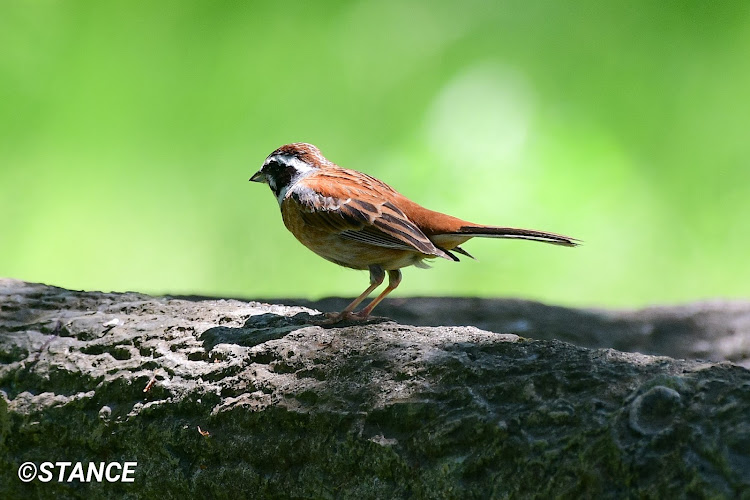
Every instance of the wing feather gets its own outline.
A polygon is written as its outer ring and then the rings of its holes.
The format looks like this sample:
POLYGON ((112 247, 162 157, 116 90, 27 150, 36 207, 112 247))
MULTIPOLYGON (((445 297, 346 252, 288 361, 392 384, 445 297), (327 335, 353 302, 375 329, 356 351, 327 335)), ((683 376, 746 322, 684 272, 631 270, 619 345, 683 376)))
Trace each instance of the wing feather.
POLYGON ((289 193, 302 210, 302 218, 305 223, 327 228, 338 233, 345 238, 382 247, 414 251, 437 256, 452 260, 449 254, 435 245, 414 222, 410 220, 402 210, 392 203, 387 201, 387 194, 399 195, 391 188, 378 180, 359 172, 338 168, 323 171, 300 180, 289 193))

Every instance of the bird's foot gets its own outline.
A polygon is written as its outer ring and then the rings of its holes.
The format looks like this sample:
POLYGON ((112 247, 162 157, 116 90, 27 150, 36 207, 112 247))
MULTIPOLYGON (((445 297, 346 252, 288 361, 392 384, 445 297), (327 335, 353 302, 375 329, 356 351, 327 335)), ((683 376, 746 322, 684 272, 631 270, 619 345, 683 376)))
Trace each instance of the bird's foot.
POLYGON ((381 320, 385 318, 371 316, 368 314, 363 314, 360 312, 343 311, 338 313, 325 313, 323 319, 313 321, 313 325, 330 325, 342 323, 362 323, 374 319, 381 320))

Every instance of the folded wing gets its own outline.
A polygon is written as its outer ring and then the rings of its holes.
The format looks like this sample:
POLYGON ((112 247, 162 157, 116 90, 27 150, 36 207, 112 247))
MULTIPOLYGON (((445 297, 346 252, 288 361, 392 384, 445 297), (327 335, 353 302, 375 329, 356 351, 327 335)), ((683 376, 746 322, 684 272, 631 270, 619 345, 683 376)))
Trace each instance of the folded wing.
POLYGON ((336 169, 336 171, 317 174, 300 180, 289 194, 300 206, 304 223, 326 228, 339 233, 341 237, 375 246, 419 252, 424 254, 437 256, 451 260, 457 259, 436 245, 398 207, 384 199, 383 192, 395 192, 384 183, 362 173, 345 169, 336 169), (346 179, 352 182, 341 182, 346 179))

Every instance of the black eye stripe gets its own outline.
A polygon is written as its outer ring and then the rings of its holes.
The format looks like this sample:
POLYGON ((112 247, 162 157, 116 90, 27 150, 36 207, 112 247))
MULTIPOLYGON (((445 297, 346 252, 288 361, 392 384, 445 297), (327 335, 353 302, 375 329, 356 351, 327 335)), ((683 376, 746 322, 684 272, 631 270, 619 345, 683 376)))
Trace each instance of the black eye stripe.
POLYGON ((264 171, 265 169, 269 175, 275 175, 285 168, 285 166, 275 160, 270 162, 264 167, 264 171))
POLYGON ((262 170, 270 179, 269 185, 276 196, 285 188, 289 186, 293 182, 295 178, 299 176, 300 172, 297 166, 293 164, 288 164, 275 159, 270 161, 264 166, 262 170))

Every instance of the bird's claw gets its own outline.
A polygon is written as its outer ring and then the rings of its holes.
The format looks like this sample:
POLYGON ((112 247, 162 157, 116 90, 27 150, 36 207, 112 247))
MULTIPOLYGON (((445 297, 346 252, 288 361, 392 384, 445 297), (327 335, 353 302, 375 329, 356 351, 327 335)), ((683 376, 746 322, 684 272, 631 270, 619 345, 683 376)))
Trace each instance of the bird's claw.
POLYGON ((360 312, 342 311, 344 312, 332 313, 324 313, 324 319, 314 321, 313 324, 318 325, 330 325, 345 322, 362 322, 366 321, 370 318, 369 314, 365 315, 360 312))

